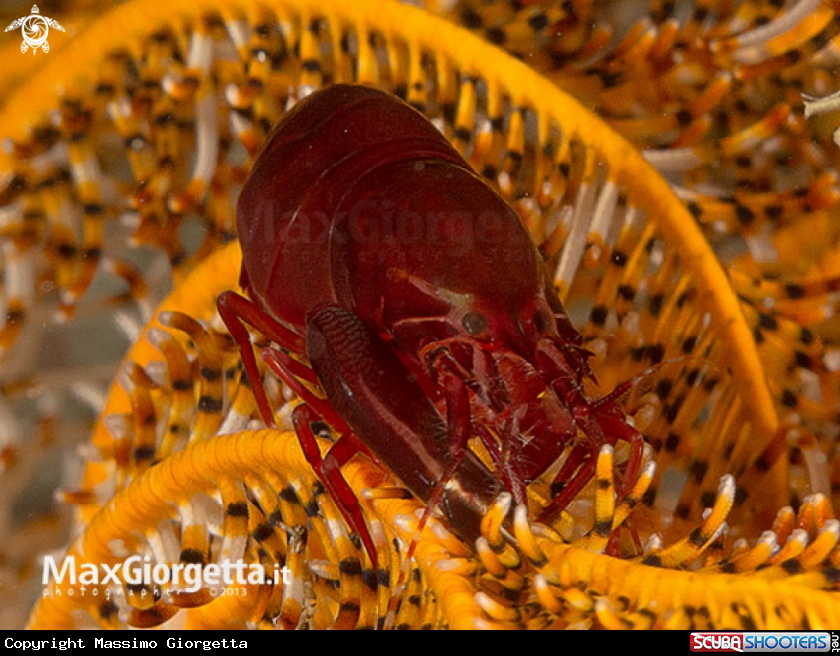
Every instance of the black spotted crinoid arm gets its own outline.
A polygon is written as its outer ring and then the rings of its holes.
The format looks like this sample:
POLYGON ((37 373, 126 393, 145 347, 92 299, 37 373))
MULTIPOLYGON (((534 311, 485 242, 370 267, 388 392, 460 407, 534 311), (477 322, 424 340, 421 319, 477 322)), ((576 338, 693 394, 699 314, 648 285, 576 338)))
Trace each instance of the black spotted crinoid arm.
MULTIPOLYGON (((606 11, 604 3, 400 2, 202 1, 191 3, 129 2, 84 16, 87 28, 73 38, 74 13, 55 14, 68 31, 34 62, 14 50, 2 78, 15 92, 3 100, 0 163, 0 388, 3 581, 0 603, 16 625, 37 628, 129 627, 198 628, 829 628, 838 626, 837 416, 838 412, 836 149, 822 116, 805 117, 801 93, 824 97, 840 88, 831 60, 837 36, 837 18, 824 1, 779 10, 774 3, 700 4, 679 21, 668 14, 670 3, 654 3, 649 15, 606 11), (234 219, 237 196, 255 155, 276 121, 303 96, 327 84, 358 82, 392 91, 422 111, 519 213, 545 258, 556 286, 592 356, 592 399, 632 380, 621 403, 646 441, 641 475, 626 497, 615 494, 628 449, 604 447, 598 455, 593 480, 549 527, 534 520, 552 496, 546 479, 528 485, 528 506, 511 509, 505 495, 488 511, 477 544, 464 544, 436 517, 418 534, 424 507, 369 458, 355 457, 342 472, 358 495, 381 560, 376 571, 300 452, 288 419, 297 399, 270 373, 263 377, 280 430, 264 430, 235 346, 216 313, 216 296, 238 285, 240 259, 234 219), (237 561, 265 577, 235 588, 206 583, 109 581, 81 593, 66 581, 39 585, 43 558, 113 568, 132 556, 168 571, 237 561)), ((326 424, 316 437, 325 449, 334 437, 326 424)))

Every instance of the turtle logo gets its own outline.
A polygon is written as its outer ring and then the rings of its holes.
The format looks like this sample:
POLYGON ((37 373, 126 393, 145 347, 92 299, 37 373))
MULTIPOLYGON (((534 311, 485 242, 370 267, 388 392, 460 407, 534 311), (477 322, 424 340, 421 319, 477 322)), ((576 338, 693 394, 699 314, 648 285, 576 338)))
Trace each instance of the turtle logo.
POLYGON ((4 30, 7 32, 16 29, 20 27, 22 31, 23 41, 21 45, 21 52, 24 53, 31 47, 34 55, 40 46, 46 54, 49 50, 49 45, 46 41, 50 26, 61 31, 66 31, 59 23, 53 19, 40 15, 37 5, 33 5, 31 14, 15 20, 4 30))

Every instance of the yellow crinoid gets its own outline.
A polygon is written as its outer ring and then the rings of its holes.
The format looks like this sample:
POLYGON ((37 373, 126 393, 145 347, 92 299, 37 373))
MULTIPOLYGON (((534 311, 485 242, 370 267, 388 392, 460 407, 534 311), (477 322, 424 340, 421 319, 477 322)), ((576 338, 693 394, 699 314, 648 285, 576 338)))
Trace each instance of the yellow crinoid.
MULTIPOLYGON (((67 15, 68 38, 36 69, 8 73, 18 89, 2 103, 3 151, 0 155, 0 306, 4 309, 0 411, 9 418, 3 453, 4 526, 2 603, 11 624, 22 595, 37 589, 30 627, 349 628, 387 627, 520 628, 809 628, 837 626, 840 525, 835 518, 836 333, 829 319, 835 277, 826 264, 838 243, 829 221, 837 197, 820 167, 835 156, 803 121, 793 122, 754 86, 732 82, 785 73, 767 63, 817 35, 833 49, 833 23, 780 15, 782 40, 728 37, 726 28, 767 22, 762 11, 716 9, 717 28, 694 18, 679 24, 664 15, 666 3, 609 48, 600 3, 428 2, 426 10, 390 0, 353 3, 336 0, 203 0, 191 3, 130 2, 115 6, 74 31, 67 15), (366 83, 394 92, 422 110, 517 210, 547 259, 556 285, 586 340, 602 393, 632 378, 625 406, 647 441, 643 474, 628 497, 616 499, 612 471, 628 455, 622 447, 601 450, 594 481, 551 527, 532 520, 546 496, 545 481, 531 484, 531 512, 519 507, 511 530, 500 527, 509 499, 503 495, 487 515, 478 544, 462 544, 437 517, 420 533, 423 506, 365 457, 353 459, 343 472, 360 497, 381 556, 376 572, 303 458, 293 432, 261 430, 239 358, 215 311, 217 293, 237 287, 240 254, 235 240, 234 203, 254 155, 281 114, 313 89, 339 82, 366 83), (286 577, 231 586, 142 579, 118 566, 131 558, 149 571, 206 571, 231 560, 262 574, 282 570, 286 577), (60 483, 59 506, 33 512, 32 497, 54 477, 50 459, 77 447, 71 479, 60 483), (101 386, 112 374, 104 336, 116 327, 133 342, 106 397, 101 386), (784 244, 806 240, 809 226, 826 230, 811 263, 792 265, 784 244), (771 231, 743 232, 727 217, 760 207, 779 217, 771 231), (91 574, 84 591, 54 574, 69 562, 91 574), (729 127, 711 120, 731 107, 725 93, 734 87, 745 96, 729 127), (800 187, 782 188, 775 165, 800 170, 800 187), (635 92, 629 76, 643 69, 658 96, 635 92), (432 12, 454 16, 482 35, 473 35, 432 12), (563 89, 591 102, 606 122, 563 89), (533 62, 531 68, 482 36, 533 62), (44 562, 54 579, 39 589, 44 562), (668 58, 674 43, 682 43, 683 58, 668 58)), ((272 375, 264 381, 282 421, 296 402, 272 375)))

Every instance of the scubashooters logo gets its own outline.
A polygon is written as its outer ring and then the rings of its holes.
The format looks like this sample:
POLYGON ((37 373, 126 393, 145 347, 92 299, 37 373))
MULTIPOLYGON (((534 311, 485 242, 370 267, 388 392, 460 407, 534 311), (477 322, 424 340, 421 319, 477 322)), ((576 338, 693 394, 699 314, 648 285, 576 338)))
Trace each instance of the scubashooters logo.
POLYGON ((690 636, 690 648, 692 652, 804 652, 829 652, 832 647, 832 635, 828 632, 791 632, 693 632, 690 636))
POLYGON ((22 32, 23 40, 21 47, 21 52, 25 54, 30 47, 35 55, 39 47, 46 53, 49 52, 49 45, 47 39, 50 26, 58 30, 64 32, 64 28, 55 20, 44 16, 41 16, 37 5, 33 5, 31 14, 14 20, 4 31, 8 32, 20 27, 22 32))

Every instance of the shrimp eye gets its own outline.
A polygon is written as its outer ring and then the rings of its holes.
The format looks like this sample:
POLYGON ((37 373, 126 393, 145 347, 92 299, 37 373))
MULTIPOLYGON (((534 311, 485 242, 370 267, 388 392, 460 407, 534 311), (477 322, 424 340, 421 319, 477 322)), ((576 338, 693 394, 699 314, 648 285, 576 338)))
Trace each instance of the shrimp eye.
POLYGON ((538 310, 534 313, 533 324, 535 329, 538 334, 543 334, 549 331, 551 327, 551 318, 546 312, 538 310))
POLYGON ((462 326, 470 336, 479 336, 488 329, 488 323, 484 315, 476 311, 469 311, 464 316, 462 320, 462 326))

